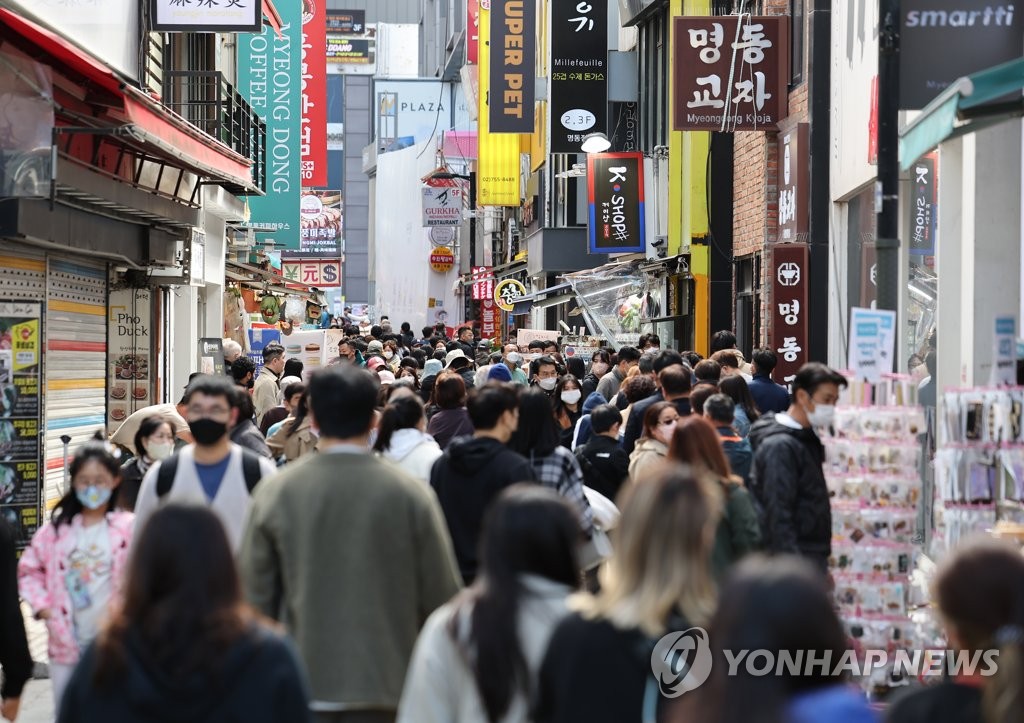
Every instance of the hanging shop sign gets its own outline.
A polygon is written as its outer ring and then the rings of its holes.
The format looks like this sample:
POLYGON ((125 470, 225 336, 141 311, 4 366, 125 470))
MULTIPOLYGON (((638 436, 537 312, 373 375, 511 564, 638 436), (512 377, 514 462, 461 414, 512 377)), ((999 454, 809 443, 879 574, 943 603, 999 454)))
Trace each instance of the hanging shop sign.
POLYGON ((364 32, 365 28, 365 10, 338 10, 328 9, 326 13, 326 30, 330 32, 344 34, 360 34, 364 32))
POLYGON ((446 246, 454 243, 456 236, 456 228, 452 226, 434 226, 429 228, 428 237, 433 246, 446 246))
POLYGON ((214 337, 216 338, 200 338, 198 347, 199 357, 199 371, 203 374, 220 376, 225 374, 225 361, 223 347, 223 339, 214 337))
POLYGON ((500 331, 500 316, 501 312, 493 298, 481 299, 481 336, 485 339, 493 339, 499 335, 500 331))
POLYGON ((474 301, 493 300, 495 281, 493 273, 493 267, 489 266, 482 266, 480 267, 473 267, 471 276, 472 282, 472 298, 474 301))
POLYGON ((808 270, 808 246, 803 243, 773 245, 771 253, 771 331, 772 348, 778 356, 777 370, 779 378, 790 384, 800 367, 808 361, 808 291, 809 287, 808 270))
MULTIPOLYGON (((152 345, 151 326, 152 318, 151 291, 147 288, 124 288, 110 291, 107 308, 107 349, 108 379, 107 386, 110 411, 118 407, 127 416, 154 403, 152 375, 147 374, 152 365, 152 345)), ((109 432, 114 433, 121 422, 110 417, 109 432)))
POLYGON ((513 279, 505 279, 497 284, 494 293, 494 300, 500 309, 507 312, 511 312, 518 299, 526 295, 527 291, 525 287, 520 281, 513 279))
POLYGON ((181 0, 151 0, 151 12, 152 30, 158 32, 177 31, 200 32, 260 32, 262 25, 262 0, 231 0, 227 3, 209 2, 203 1, 195 3, 181 0))
POLYGON ((301 116, 295 110, 301 91, 301 71, 299 54, 292 51, 302 45, 301 2, 280 3, 283 34, 279 36, 267 25, 261 34, 238 35, 238 65, 239 91, 266 123, 267 186, 265 196, 253 196, 248 199, 251 223, 265 225, 276 230, 265 241, 273 241, 275 250, 300 248, 299 215, 301 184, 300 146, 301 116))
POLYGON ((611 150, 615 152, 635 152, 639 150, 639 131, 640 125, 639 104, 635 102, 614 102, 612 106, 612 124, 613 132, 609 139, 612 143, 611 150))
POLYGON ((892 373, 896 335, 896 313, 892 311, 853 307, 851 310, 848 345, 848 368, 856 379, 876 383, 880 381, 883 374, 892 373))
POLYGON ((479 13, 481 41, 478 48, 479 70, 478 111, 478 141, 477 206, 509 206, 518 207, 520 203, 520 143, 518 134, 497 133, 491 132, 489 120, 490 79, 490 63, 492 55, 492 46, 490 40, 491 10, 481 4, 479 13))
POLYGON ((478 60, 479 26, 479 0, 467 0, 467 19, 466 26, 467 30, 466 49, 466 62, 469 64, 476 64, 478 60))
POLYGON ((911 226, 909 254, 929 256, 934 255, 936 246, 937 198, 938 172, 937 154, 933 152, 918 159, 911 168, 912 179, 911 210, 911 226))
POLYGON ((342 191, 322 191, 303 189, 300 199, 300 241, 298 249, 281 251, 282 259, 308 259, 312 257, 339 258, 342 250, 343 226, 342 191))
POLYGON ((433 249, 430 254, 429 259, 430 266, 433 271, 440 273, 447 273, 453 269, 455 262, 455 255, 453 250, 449 247, 442 246, 433 249))
POLYGON ((534 118, 536 47, 536 2, 521 0, 491 0, 491 30, 490 87, 492 95, 490 106, 490 130, 494 133, 532 133, 534 129, 534 118))
POLYGON ((608 11, 607 4, 588 0, 559 0, 551 3, 550 41, 551 45, 550 92, 550 153, 579 153, 584 137, 591 132, 607 132, 607 95, 608 11))
POLYGON ((643 153, 613 153, 587 154, 588 211, 589 253, 622 253, 643 252, 645 248, 645 205, 643 175, 643 153))
POLYGON ((17 548, 24 549, 39 525, 41 452, 40 442, 41 424, 41 336, 40 332, 41 304, 21 301, 0 301, 0 461, 0 512, 13 530, 17 548))
POLYGON ((674 96, 673 127, 675 131, 704 130, 728 132, 773 130, 788 113, 789 45, 788 38, 789 18, 783 15, 771 17, 740 15, 736 16, 679 17, 673 18, 673 43, 672 84, 674 96))
POLYGON ((309 287, 326 288, 341 287, 341 265, 338 261, 312 260, 291 260, 282 262, 282 275, 286 280, 286 287, 305 290, 309 287))
POLYGON ((951 83, 959 78, 1024 56, 1024 13, 1015 10, 1013 3, 972 3, 961 0, 902 0, 900 7, 901 20, 899 57, 900 67, 900 109, 918 110, 923 108, 951 83))
POLYGON ((422 191, 423 227, 458 226, 462 223, 463 197, 462 189, 457 187, 439 187, 424 185, 422 191))
POLYGON ((778 186, 779 190, 778 213, 778 239, 783 242, 803 240, 808 232, 809 214, 809 124, 801 123, 791 129, 780 133, 778 140, 778 186))
POLYGON ((326 61, 326 9, 324 0, 306 0, 302 3, 301 86, 301 135, 300 150, 302 183, 306 186, 327 186, 327 104, 326 61))

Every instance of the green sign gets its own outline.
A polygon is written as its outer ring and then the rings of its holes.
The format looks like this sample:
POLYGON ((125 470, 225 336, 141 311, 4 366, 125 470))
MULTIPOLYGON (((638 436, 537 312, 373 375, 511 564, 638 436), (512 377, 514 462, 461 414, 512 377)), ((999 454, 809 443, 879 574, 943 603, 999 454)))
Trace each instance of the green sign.
POLYGON ((273 240, 275 249, 300 249, 301 139, 301 87, 302 3, 295 0, 277 4, 282 22, 282 33, 280 37, 268 24, 264 24, 262 34, 238 34, 238 65, 239 91, 267 124, 266 152, 267 156, 266 195, 250 197, 250 223, 267 229, 265 240, 273 240))

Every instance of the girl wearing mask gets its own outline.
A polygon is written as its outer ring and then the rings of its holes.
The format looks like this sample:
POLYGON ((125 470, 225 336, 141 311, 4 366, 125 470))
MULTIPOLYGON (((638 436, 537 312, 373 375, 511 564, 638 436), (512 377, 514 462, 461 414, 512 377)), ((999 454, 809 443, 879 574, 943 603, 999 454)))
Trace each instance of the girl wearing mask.
POLYGON ((667 456, 679 415, 674 405, 668 402, 658 402, 649 407, 644 416, 643 425, 643 433, 630 456, 629 475, 633 482, 644 482, 648 476, 663 464, 667 456))
POLYGON ((143 419, 136 433, 134 440, 135 456, 121 467, 121 483, 119 489, 117 509, 130 512, 134 510, 142 480, 151 465, 168 457, 174 452, 174 436, 170 423, 159 416, 153 415, 143 419))
POLYGON ((600 380, 611 369, 611 358, 609 352, 602 349, 593 354, 589 370, 581 382, 581 387, 584 400, 592 393, 597 390, 597 386, 600 380))
POLYGON ((398 352, 398 344, 393 340, 386 340, 383 345, 383 356, 388 367, 391 371, 397 375, 401 358, 398 352))
POLYGON ((552 404, 556 421, 560 430, 560 445, 568 449, 572 449, 572 438, 577 423, 582 415, 582 393, 581 386, 577 378, 570 373, 560 378, 555 388, 555 393, 552 399, 552 404))
POLYGON ((46 622, 48 633, 49 668, 55 702, 58 707, 67 684, 83 650, 89 645, 104 624, 108 612, 119 598, 132 534, 134 517, 132 513, 116 510, 116 493, 120 478, 121 466, 113 448, 98 441, 86 444, 77 451, 70 465, 72 488, 57 504, 48 523, 36 532, 18 564, 19 589, 22 597, 31 607, 36 618, 46 622))

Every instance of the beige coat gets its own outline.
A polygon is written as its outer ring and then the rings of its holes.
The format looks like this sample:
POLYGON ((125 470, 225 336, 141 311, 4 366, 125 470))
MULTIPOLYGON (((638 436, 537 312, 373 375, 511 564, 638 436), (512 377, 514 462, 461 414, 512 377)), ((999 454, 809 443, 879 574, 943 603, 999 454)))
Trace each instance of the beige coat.
POLYGON ((289 462, 311 453, 317 449, 318 437, 311 431, 311 419, 307 416, 293 434, 288 435, 295 421, 294 417, 288 417, 277 431, 267 439, 267 444, 275 458, 279 457, 283 453, 289 462))
POLYGON ((633 482, 641 482, 647 478, 665 462, 668 452, 668 447, 661 441, 650 438, 641 438, 636 444, 630 456, 629 472, 630 478, 633 482))

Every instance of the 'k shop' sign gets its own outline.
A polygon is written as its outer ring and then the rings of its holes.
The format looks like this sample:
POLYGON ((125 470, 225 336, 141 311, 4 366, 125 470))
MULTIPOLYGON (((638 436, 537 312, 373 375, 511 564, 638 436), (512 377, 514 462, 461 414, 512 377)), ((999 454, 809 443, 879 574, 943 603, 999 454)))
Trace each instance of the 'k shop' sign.
POLYGON ((645 248, 645 209, 643 153, 603 153, 587 155, 588 208, 588 236, 590 253, 620 253, 643 252, 645 248))

